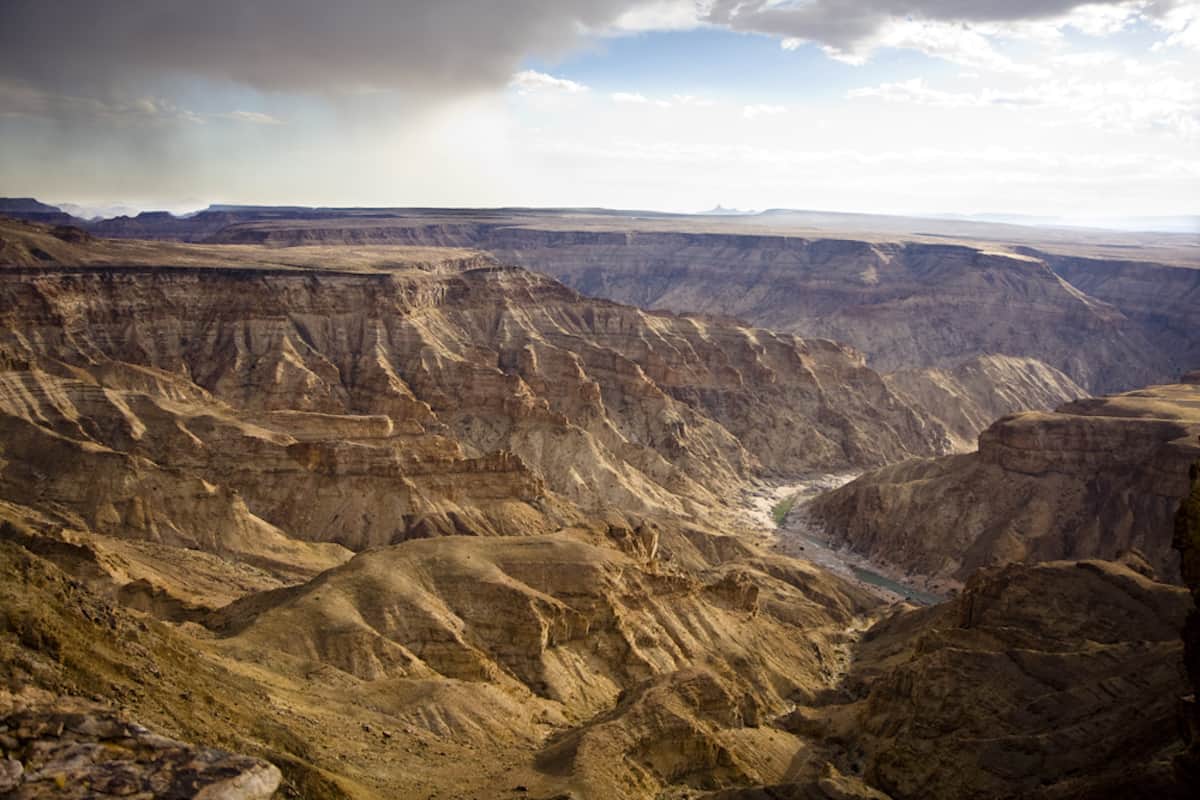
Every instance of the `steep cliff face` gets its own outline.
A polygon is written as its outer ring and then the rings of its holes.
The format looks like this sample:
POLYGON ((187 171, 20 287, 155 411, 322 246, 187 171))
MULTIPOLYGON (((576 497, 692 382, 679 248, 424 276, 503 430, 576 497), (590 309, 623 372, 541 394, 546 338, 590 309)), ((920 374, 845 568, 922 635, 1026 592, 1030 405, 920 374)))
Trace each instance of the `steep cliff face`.
POLYGON ((923 235, 823 238, 818 232, 764 233, 733 224, 710 231, 691 219, 661 220, 527 212, 295 209, 217 209, 186 219, 118 219, 90 226, 99 235, 162 237, 232 246, 313 247, 415 246, 486 249, 501 260, 551 275, 583 293, 643 307, 734 316, 760 327, 846 342, 867 354, 870 366, 884 372, 932 367, 949 370, 977 356, 996 354, 1040 360, 1092 392, 1116 391, 1167 379, 1199 352, 1194 326, 1187 326, 1196 272, 1142 262, 1118 262, 1044 253, 1027 247, 993 251, 985 244, 966 246, 938 243, 923 235))
MULTIPOLYGON (((504 449, 515 453, 556 491, 583 504, 614 503, 683 510, 682 498, 713 506, 716 494, 753 475, 850 464, 867 465, 940 448, 946 436, 926 423, 850 351, 825 341, 805 341, 727 323, 659 315, 583 298, 557 284, 518 270, 487 268, 442 274, 327 275, 259 271, 150 269, 4 273, 4 346, 8 361, 58 376, 28 379, 31 388, 73 378, 133 393, 146 388, 121 383, 131 374, 139 381, 182 380, 202 405, 209 395, 276 436, 249 435, 255 446, 276 449, 277 468, 321 474, 322 468, 389 478, 406 471, 387 459, 474 458, 504 449), (384 448, 291 446, 289 426, 318 424, 320 416, 280 415, 281 410, 317 415, 386 417, 368 437, 384 448)), ((120 416, 122 401, 100 412, 120 416)), ((527 499, 537 492, 530 488, 510 494, 527 499)))
POLYGON ((857 651, 847 687, 865 698, 842 709, 826 709, 810 716, 826 719, 862 750, 866 778, 895 798, 1027 797, 1032 798, 1141 796, 1186 797, 1171 774, 1171 757, 1179 750, 1173 718, 1181 690, 1179 628, 1189 603, 1185 590, 1153 581, 1118 563, 1087 561, 1009 567, 978 573, 957 600, 929 609, 899 613, 868 631, 857 651))
POLYGON ((1191 492, 1183 500, 1176 515, 1173 544, 1180 556, 1183 581, 1190 592, 1192 601, 1183 631, 1184 662, 1192 693, 1181 701, 1181 729, 1186 749, 1175 762, 1181 780, 1192 789, 1200 788, 1200 673, 1200 461, 1190 469, 1191 492))
POLYGON ((1169 543, 1170 522, 1181 497, 1187 493, 1186 468, 1200 453, 1200 384, 1157 386, 1109 398, 1081 400, 1061 407, 1055 414, 1027 413, 999 420, 980 436, 978 453, 904 462, 871 473, 811 503, 811 516, 835 541, 912 574, 962 582, 978 567, 999 563, 1092 557, 1112 559, 1128 548, 1138 548, 1162 576, 1178 580, 1178 560, 1169 543))
MULTIPOLYGON (((546 212, 510 212, 390 210, 278 210, 240 211, 221 228, 216 213, 188 236, 215 243, 240 244, 355 246, 389 244, 479 248, 503 260, 549 274, 588 295, 651 308, 733 315, 763 327, 847 342, 868 354, 871 366, 882 371, 931 367, 948 368, 985 353, 1039 359, 1093 392, 1121 390, 1168 378, 1198 347, 1194 330, 1162 322, 1162 308, 1177 307, 1186 316, 1184 295, 1163 290, 1158 264, 1078 258, 1019 246, 991 252, 986 244, 968 246, 940 243, 923 234, 899 235, 899 228, 884 234, 822 234, 812 229, 765 233, 744 225, 706 226, 692 218, 660 219, 546 212), (1132 297, 1115 288, 1108 277, 1118 269, 1140 290, 1132 297)), ((1028 242, 1030 229, 993 230, 979 241, 1010 234, 1028 242)), ((1181 265, 1195 262, 1185 247, 1176 257, 1181 265)), ((1190 285, 1187 268, 1170 278, 1190 285)), ((111 232, 137 235, 139 229, 126 225, 111 232)), ((1056 245, 1071 252, 1071 240, 1056 245)))
POLYGON ((731 232, 713 233, 636 229, 500 224, 482 219, 423 224, 419 219, 317 219, 236 224, 216 234, 212 241, 275 244, 358 244, 373 242, 474 247, 490 251, 501 260, 549 274, 585 294, 643 307, 731 315, 768 328, 847 342, 867 354, 872 367, 883 372, 924 367, 952 368, 979 355, 997 354, 1038 359, 1093 392, 1120 390, 1164 379, 1195 341, 1187 331, 1171 342, 1152 336, 1108 303, 1086 294, 1053 272, 1041 256, 991 252, 963 246, 731 232))
POLYGON ((1168 375, 1169 363, 1140 330, 1113 307, 1083 293, 1054 274, 1042 260, 948 245, 878 243, 763 236, 632 234, 619 241, 573 241, 565 234, 512 230, 483 245, 505 260, 543 271, 586 293, 647 307, 729 314, 769 328, 844 341, 868 354, 870 366, 883 372, 926 366, 949 368, 983 353, 1037 358, 1091 391, 1112 391, 1152 382, 1168 375))
POLYGON ((345 269, 310 268, 304 248, 289 249, 284 267, 276 250, 238 248, 220 256, 246 263, 194 266, 211 251, 189 245, 59 239, 43 228, 4 228, 23 251, 42 247, 67 265, 0 269, 0 516, 62 546, 83 548, 79 569, 106 573, 123 599, 186 617, 244 594, 306 579, 365 548, 442 534, 519 535, 548 533, 578 520, 582 512, 615 507, 628 514, 673 514, 715 522, 734 518, 729 498, 750 480, 767 476, 875 465, 916 454, 944 452, 951 439, 939 423, 924 418, 848 348, 822 340, 802 340, 716 319, 650 313, 584 297, 546 278, 466 253, 380 248, 337 260, 345 269), (126 258, 135 264, 111 267, 92 262, 126 258), (173 266, 141 266, 157 255, 173 266), (200 566, 196 552, 217 557, 200 566))
POLYGON ((1200 269, 1134 261, 1119 261, 1040 254, 1054 271, 1082 291, 1116 307, 1140 329, 1159 351, 1171 359, 1170 366, 1176 373, 1190 369, 1200 362, 1200 338, 1196 333, 1200 328, 1200 269))
POLYGON ((932 368, 898 371, 885 375, 887 385, 914 405, 943 422, 952 438, 955 449, 966 452, 975 449, 978 435, 995 420, 1019 411, 1053 409, 1065 402, 1085 397, 1087 392, 1063 373, 1034 359, 985 354, 947 370, 932 368))

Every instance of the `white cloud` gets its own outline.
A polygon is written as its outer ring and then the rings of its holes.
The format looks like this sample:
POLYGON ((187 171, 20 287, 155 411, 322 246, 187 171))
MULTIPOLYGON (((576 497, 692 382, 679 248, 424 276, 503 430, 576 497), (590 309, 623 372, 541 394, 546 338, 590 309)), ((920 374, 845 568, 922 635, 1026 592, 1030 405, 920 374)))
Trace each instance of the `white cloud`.
POLYGON ((763 104, 745 105, 742 110, 742 115, 747 119, 754 119, 763 116, 773 116, 782 114, 787 112, 786 107, 781 105, 763 104))
POLYGON ((1160 18, 1155 21, 1156 26, 1168 33, 1167 39, 1156 44, 1156 50, 1165 47, 1182 47, 1200 50, 1200 3, 1185 2, 1176 5, 1170 9, 1160 18))
POLYGON ((611 98, 614 102, 626 104, 647 104, 650 102, 648 98, 639 93, 621 92, 611 93, 611 98))
POLYGON ((614 34, 672 30, 686 30, 694 28, 702 24, 703 4, 692 0, 654 0, 629 9, 620 15, 611 26, 611 30, 614 34))
POLYGON ((1069 27, 1091 36, 1100 37, 1113 35, 1129 27, 1142 18, 1143 13, 1150 4, 1147 0, 1132 0, 1114 5, 1095 3, 1084 5, 1074 9, 1056 22, 1061 27, 1069 27))
POLYGON ((706 97, 688 94, 673 94, 670 101, 672 105, 703 107, 710 107, 715 105, 715 101, 706 97))
POLYGON ((989 35, 977 27, 937 21, 922 21, 906 19, 893 21, 884 26, 876 37, 847 54, 843 59, 858 63, 863 63, 873 51, 882 47, 916 50, 926 55, 955 63, 973 69, 1007 73, 1044 74, 1045 70, 1038 66, 1016 61, 998 51, 989 35))
POLYGON ((849 99, 878 98, 890 103, 909 103, 954 108, 959 108, 986 105, 979 94, 964 92, 952 92, 939 90, 929 87, 923 78, 916 78, 904 81, 884 83, 873 87, 864 87, 851 90, 846 94, 849 99))
POLYGON ((610 95, 611 100, 619 104, 653 106, 664 109, 679 107, 706 108, 715 105, 715 101, 703 96, 676 93, 667 98, 648 97, 640 92, 617 92, 610 95))
POLYGON ((1055 65, 1070 68, 1094 68, 1112 64, 1122 60, 1121 55, 1115 52, 1103 51, 1086 51, 1080 52, 1065 53, 1053 56, 1050 61, 1055 65))
POLYGON ((714 0, 706 14, 706 20, 736 30, 751 31, 779 37, 784 48, 795 49, 812 42, 832 58, 856 65, 864 64, 879 50, 889 48, 909 49, 976 69, 1013 73, 1048 74, 1045 69, 1009 57, 996 46, 1013 40, 1051 45, 1063 43, 1068 29, 1096 37, 1109 37, 1146 21, 1169 33, 1162 45, 1200 46, 1200 4, 1191 0, 1098 0, 1089 3, 1076 0, 1024 0, 999 3, 988 0, 862 0, 851 4, 834 0, 806 0, 800 3, 777 0, 714 0))
POLYGON ((260 112, 241 110, 237 110, 222 114, 214 115, 229 120, 259 125, 280 125, 284 124, 282 120, 269 114, 260 112))
MULTIPOLYGON (((890 103, 904 103, 954 109, 1004 108, 1027 109, 1035 106, 1051 113, 1041 119, 1048 124, 1062 124, 1084 120, 1088 125, 1104 130, 1134 132, 1158 131, 1189 139, 1200 136, 1200 82, 1164 76, 1152 81, 1126 77, 1100 79, 1068 78, 1038 83, 1014 90, 987 89, 969 92, 936 89, 920 78, 851 90, 847 96, 852 99, 875 98, 890 103)), ((1134 62, 1124 67, 1135 76, 1139 66, 1134 62)))
POLYGON ((517 90, 521 94, 529 94, 541 92, 561 92, 569 94, 576 94, 589 91, 588 87, 580 83, 533 70, 524 70, 513 75, 509 85, 517 90))

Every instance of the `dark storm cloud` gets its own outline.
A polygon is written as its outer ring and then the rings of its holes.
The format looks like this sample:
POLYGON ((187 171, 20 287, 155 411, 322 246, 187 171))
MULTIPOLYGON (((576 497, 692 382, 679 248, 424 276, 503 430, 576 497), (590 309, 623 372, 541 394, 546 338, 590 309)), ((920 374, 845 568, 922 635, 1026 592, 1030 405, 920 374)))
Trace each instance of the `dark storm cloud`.
MULTIPOLYGON (((99 93, 164 75, 178 74, 238 82, 261 89, 326 93, 378 88, 450 93, 503 85, 525 57, 566 52, 585 31, 604 28, 629 9, 656 4, 653 0, 5 0, 0 5, 0 79, 35 87, 99 93)), ((702 0, 696 5, 699 18, 730 28, 807 39, 842 49, 868 38, 891 18, 910 16, 928 20, 974 22, 1035 19, 1057 15, 1084 4, 1076 0, 801 0, 783 4, 762 0, 702 0)), ((1158 0, 1151 6, 1164 6, 1175 0, 1158 0)))
MULTIPOLYGON (((856 45, 871 39, 889 20, 911 18, 916 20, 960 23, 1011 22, 1041 20, 1057 17, 1082 6, 1129 6, 1129 0, 941 0, 800 0, 792 3, 779 4, 765 0, 715 0, 707 16, 708 21, 734 29, 808 40, 841 50, 853 49, 856 45)), ((1177 4, 1177 0, 1154 0, 1144 4, 1146 14, 1156 15, 1177 4)))
POLYGON ((260 89, 322 92, 377 88, 441 91, 460 91, 504 84, 525 55, 559 53, 574 44, 581 31, 609 24, 624 10, 639 3, 632 0, 242 0, 4 0, 0 5, 0 77, 40 86, 118 85, 167 72, 240 82, 260 89))

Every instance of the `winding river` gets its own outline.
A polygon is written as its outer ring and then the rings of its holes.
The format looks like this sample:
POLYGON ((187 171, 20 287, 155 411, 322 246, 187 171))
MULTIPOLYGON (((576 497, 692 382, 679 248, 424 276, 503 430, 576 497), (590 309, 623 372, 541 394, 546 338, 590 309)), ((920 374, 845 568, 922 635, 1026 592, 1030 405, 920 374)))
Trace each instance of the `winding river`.
POLYGON ((888 600, 904 600, 921 605, 930 605, 943 601, 944 597, 921 590, 887 574, 888 570, 845 548, 836 548, 829 543, 821 531, 805 520, 804 507, 821 493, 840 487, 857 477, 859 473, 836 473, 814 476, 798 483, 762 488, 747 495, 746 506, 756 526, 769 532, 766 537, 773 551, 809 561, 838 574, 888 600), (781 526, 776 524, 775 512, 779 505, 795 499, 781 526))

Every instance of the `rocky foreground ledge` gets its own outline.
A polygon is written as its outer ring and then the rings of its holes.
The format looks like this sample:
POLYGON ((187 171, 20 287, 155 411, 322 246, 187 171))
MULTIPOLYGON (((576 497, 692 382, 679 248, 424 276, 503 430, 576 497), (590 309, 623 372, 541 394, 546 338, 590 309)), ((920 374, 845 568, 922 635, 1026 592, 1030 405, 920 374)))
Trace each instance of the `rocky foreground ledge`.
POLYGON ((62 698, 47 706, 0 699, 0 796, 17 800, 40 798, 195 798, 199 800, 258 800, 271 797, 281 782, 281 771, 265 761, 209 748, 203 748, 160 736, 114 711, 93 704, 62 698))

